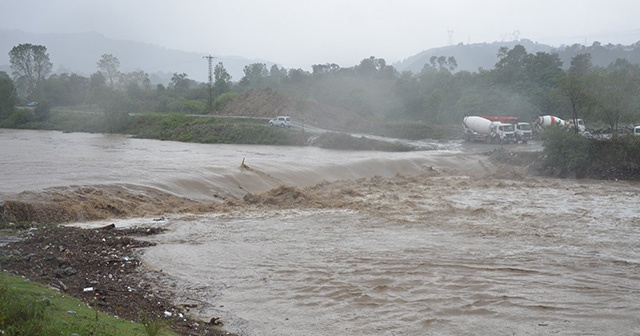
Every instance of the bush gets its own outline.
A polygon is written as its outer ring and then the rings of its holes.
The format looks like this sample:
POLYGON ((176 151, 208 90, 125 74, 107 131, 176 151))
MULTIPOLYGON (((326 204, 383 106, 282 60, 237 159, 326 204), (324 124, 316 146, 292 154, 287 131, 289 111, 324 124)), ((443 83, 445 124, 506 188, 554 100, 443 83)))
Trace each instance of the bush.
POLYGON ((34 111, 35 117, 37 121, 45 121, 49 119, 51 114, 50 111, 51 107, 49 103, 45 101, 46 102, 40 102, 37 106, 34 111))
POLYGON ((348 134, 340 133, 324 133, 314 140, 312 145, 328 149, 355 150, 372 150, 396 152, 405 151, 411 151, 411 148, 403 144, 380 141, 363 137, 354 137, 348 134))
POLYGON ((578 134, 559 130, 551 130, 547 133, 548 137, 544 144, 545 164, 547 171, 551 169, 556 176, 574 176, 578 178, 613 179, 636 180, 640 179, 640 137, 626 136, 616 137, 609 139, 591 139, 578 134))
POLYGON ((229 92, 221 95, 215 100, 213 105, 214 111, 219 111, 223 109, 229 102, 240 96, 240 94, 233 92, 229 92))
POLYGON ((8 122, 8 126, 13 127, 19 126, 30 122, 38 120, 34 111, 30 109, 16 109, 9 118, 8 122))
POLYGON ((546 156, 545 164, 558 170, 560 175, 564 175, 581 170, 588 161, 589 157, 589 139, 581 135, 570 132, 560 129, 551 129, 546 132, 547 137, 544 143, 544 153, 546 156))

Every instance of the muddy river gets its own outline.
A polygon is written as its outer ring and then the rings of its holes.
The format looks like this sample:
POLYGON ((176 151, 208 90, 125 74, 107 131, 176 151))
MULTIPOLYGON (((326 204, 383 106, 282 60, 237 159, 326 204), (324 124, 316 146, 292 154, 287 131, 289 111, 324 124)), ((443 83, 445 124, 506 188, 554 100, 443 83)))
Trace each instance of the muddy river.
MULTIPOLYGON (((192 312, 201 318, 221 317, 227 330, 245 335, 630 335, 640 335, 640 184, 616 181, 562 180, 529 176, 522 170, 493 164, 478 153, 489 147, 457 143, 427 144, 436 150, 402 153, 329 151, 316 148, 189 144, 93 134, 0 130, 0 199, 14 199, 24 191, 42 192, 55 187, 129 185, 144 190, 158 190, 199 202, 232 202, 222 212, 174 213, 171 208, 162 209, 162 221, 155 216, 108 220, 119 226, 161 226, 169 229, 166 233, 150 238, 159 244, 140 252, 149 273, 156 274, 163 289, 174 294, 176 303, 196 304, 192 312)), ((521 150, 539 150, 539 144, 519 145, 521 150)), ((83 226, 100 225, 105 222, 91 222, 83 226)))

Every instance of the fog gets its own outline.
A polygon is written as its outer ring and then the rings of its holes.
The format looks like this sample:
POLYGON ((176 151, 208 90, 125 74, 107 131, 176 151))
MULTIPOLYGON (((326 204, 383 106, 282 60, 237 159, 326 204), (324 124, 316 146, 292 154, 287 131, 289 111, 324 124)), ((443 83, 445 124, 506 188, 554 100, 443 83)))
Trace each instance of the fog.
POLYGON ((238 55, 246 58, 270 60, 288 68, 308 68, 313 64, 336 63, 347 68, 370 56, 384 58, 389 62, 400 61, 423 50, 461 43, 475 43, 527 39, 554 46, 578 43, 587 45, 593 42, 631 44, 640 40, 640 27, 635 14, 640 10, 640 2, 629 0, 595 1, 567 0, 560 2, 548 0, 510 2, 502 0, 474 1, 465 0, 443 1, 404 0, 400 1, 362 0, 341 1, 337 0, 309 1, 273 0, 208 1, 198 0, 176 1, 102 1, 64 0, 52 2, 38 0, 10 1, 4 0, 2 5, 5 16, 0 24, 0 28, 15 29, 36 33, 73 33, 95 31, 110 38, 152 43, 166 48, 219 55, 238 55))

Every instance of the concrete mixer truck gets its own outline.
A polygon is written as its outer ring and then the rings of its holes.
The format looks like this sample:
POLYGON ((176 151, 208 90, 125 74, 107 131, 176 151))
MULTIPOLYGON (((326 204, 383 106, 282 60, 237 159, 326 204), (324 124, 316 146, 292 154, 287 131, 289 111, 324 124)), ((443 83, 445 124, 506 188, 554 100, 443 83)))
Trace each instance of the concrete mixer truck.
POLYGON ((533 138, 533 134, 531 124, 527 122, 521 122, 518 117, 504 116, 480 116, 483 118, 491 120, 489 121, 500 122, 514 125, 515 143, 521 142, 526 143, 533 138))
POLYGON ((552 127, 557 127, 562 129, 571 130, 577 129, 579 133, 586 136, 590 136, 589 132, 586 129, 585 124, 583 119, 576 119, 577 127, 574 123, 573 119, 567 121, 557 117, 549 115, 544 115, 536 118, 533 122, 534 129, 538 135, 542 138, 544 138, 544 132, 548 129, 552 127))
POLYGON ((490 117, 480 116, 467 116, 463 118, 463 126, 464 130, 463 139, 466 141, 483 141, 489 143, 507 143, 511 142, 516 143, 517 141, 515 137, 514 127, 513 123, 509 123, 498 120, 492 121, 490 117))

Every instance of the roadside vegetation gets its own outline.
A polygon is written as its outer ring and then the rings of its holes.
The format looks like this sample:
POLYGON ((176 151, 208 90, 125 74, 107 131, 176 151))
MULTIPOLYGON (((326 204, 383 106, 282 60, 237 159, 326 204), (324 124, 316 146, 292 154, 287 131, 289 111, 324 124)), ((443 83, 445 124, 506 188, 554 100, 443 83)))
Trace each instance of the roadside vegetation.
POLYGON ((627 135, 614 137, 606 140, 590 138, 577 134, 560 130, 552 130, 544 144, 544 160, 541 169, 544 174, 561 177, 585 178, 619 180, 640 180, 640 137, 627 135))
POLYGON ((544 52, 530 53, 521 45, 497 50, 498 60, 493 68, 474 71, 456 71, 459 62, 452 56, 432 56, 418 73, 399 72, 383 59, 371 56, 352 67, 344 68, 332 63, 311 65, 312 72, 254 63, 244 67, 244 77, 234 81, 221 63, 215 65, 212 83, 199 83, 190 79, 186 73, 174 73, 169 83, 151 83, 149 74, 141 71, 122 72, 117 55, 105 54, 96 62, 96 72, 87 77, 71 73, 52 74, 53 67, 45 45, 18 44, 9 52, 12 74, 0 72, 0 127, 131 134, 137 137, 191 142, 283 145, 300 146, 314 144, 327 148, 346 149, 407 150, 394 144, 353 137, 345 134, 358 133, 408 139, 459 139, 461 119, 467 115, 495 115, 512 116, 527 121, 541 115, 553 115, 567 120, 581 118, 589 125, 607 127, 613 140, 585 141, 567 138, 548 146, 550 165, 562 171, 575 172, 575 176, 590 176, 596 170, 579 167, 597 161, 596 153, 633 170, 626 147, 617 136, 640 122, 640 65, 620 58, 607 65, 593 65, 592 55, 619 55, 619 46, 595 44, 590 47, 573 46, 571 61, 565 65, 558 54, 544 52), (320 136, 313 136, 297 129, 265 128, 267 119, 285 114, 308 125, 334 131, 320 136), (253 119, 227 118, 231 116, 249 116, 253 119))

